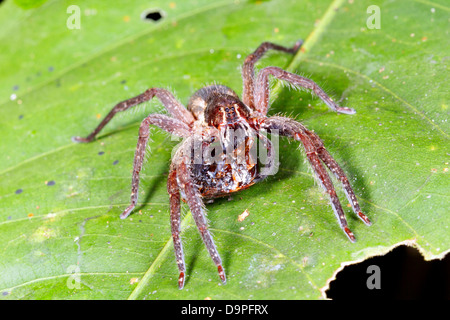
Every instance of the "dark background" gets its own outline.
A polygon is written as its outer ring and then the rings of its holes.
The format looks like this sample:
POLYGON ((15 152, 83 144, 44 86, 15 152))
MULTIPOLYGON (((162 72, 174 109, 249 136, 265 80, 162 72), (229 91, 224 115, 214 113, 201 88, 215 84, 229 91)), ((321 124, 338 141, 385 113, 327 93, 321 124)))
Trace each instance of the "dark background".
POLYGON ((417 249, 406 246, 400 246, 384 256, 375 257, 354 265, 348 266, 338 273, 335 280, 330 283, 330 287, 327 293, 328 298, 337 300, 342 299, 403 299, 446 300, 450 300, 450 258, 448 253, 444 259, 440 260, 425 261, 417 249), (381 289, 368 289, 366 283, 372 272, 367 273, 367 268, 371 265, 377 265, 380 269, 381 289))

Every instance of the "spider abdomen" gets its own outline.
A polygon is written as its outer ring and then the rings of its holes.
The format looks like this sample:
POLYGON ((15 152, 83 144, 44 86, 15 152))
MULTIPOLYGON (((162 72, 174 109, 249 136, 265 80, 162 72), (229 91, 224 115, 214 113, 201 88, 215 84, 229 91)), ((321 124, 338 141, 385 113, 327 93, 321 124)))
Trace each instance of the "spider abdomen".
POLYGON ((223 136, 217 137, 211 142, 203 144, 201 162, 198 157, 192 157, 193 161, 193 178, 203 197, 208 198, 218 197, 247 188, 259 181, 259 166, 256 151, 256 135, 252 128, 247 126, 243 128, 237 124, 236 126, 223 128, 223 136))
POLYGON ((245 167, 241 166, 237 167, 229 164, 213 166, 204 166, 194 178, 201 194, 205 198, 214 198, 223 196, 249 187, 255 183, 255 178, 257 175, 257 166, 255 165, 249 170, 245 167))

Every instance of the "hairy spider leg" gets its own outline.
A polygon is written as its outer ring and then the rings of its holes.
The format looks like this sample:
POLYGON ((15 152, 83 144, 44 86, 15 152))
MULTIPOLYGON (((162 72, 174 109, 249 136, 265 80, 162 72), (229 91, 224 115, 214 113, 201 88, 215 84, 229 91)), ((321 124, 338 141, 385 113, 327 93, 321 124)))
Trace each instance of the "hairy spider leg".
POLYGON ((255 76, 254 67, 255 63, 265 54, 265 52, 271 49, 293 54, 297 52, 303 43, 303 40, 298 40, 293 47, 289 48, 282 46, 269 42, 264 42, 251 54, 247 56, 244 62, 242 70, 243 86, 243 103, 253 110, 257 110, 258 105, 254 103, 254 80, 255 76))
MULTIPOLYGON (((205 213, 205 207, 201 197, 201 195, 192 178, 192 172, 189 167, 190 159, 186 155, 177 162, 177 177, 180 188, 183 192, 193 217, 202 239, 214 263, 216 264, 220 279, 225 285, 226 281, 226 278, 221 259, 211 234, 208 229, 208 225, 205 213)), ((180 278, 185 276, 180 273, 180 278)))
POLYGON ((188 125, 174 118, 160 114, 151 114, 142 121, 139 130, 139 135, 134 158, 132 178, 131 197, 131 203, 123 212, 120 217, 123 219, 127 217, 135 207, 138 199, 139 179, 139 175, 144 161, 145 153, 150 133, 150 125, 154 125, 170 133, 181 137, 185 137, 189 136, 190 132, 188 125))
POLYGON ((152 88, 139 95, 116 104, 112 109, 96 128, 85 138, 81 137, 73 137, 72 140, 76 142, 91 142, 95 137, 112 118, 118 113, 126 110, 141 103, 151 100, 155 96, 159 99, 174 118, 189 125, 193 123, 195 119, 189 111, 178 101, 175 98, 169 91, 159 88, 152 88))
POLYGON ((336 161, 331 155, 325 148, 321 140, 318 135, 311 131, 305 129, 305 133, 310 137, 311 141, 315 144, 316 150, 321 160, 342 184, 345 193, 348 200, 351 205, 354 212, 366 225, 370 226, 371 222, 368 217, 364 214, 362 212, 354 192, 350 184, 348 179, 343 170, 336 161))
MULTIPOLYGON (((364 214, 362 212, 355 194, 345 173, 336 161, 326 149, 322 141, 319 136, 315 133, 309 130, 304 126, 299 123, 295 122, 295 125, 303 131, 310 139, 313 143, 315 147, 316 151, 318 155, 321 160, 335 176, 341 183, 344 191, 348 200, 351 205, 354 212, 366 225, 370 226, 371 222, 368 217, 364 214)), ((291 118, 281 117, 276 116, 269 119, 277 118, 281 121, 288 122, 294 122, 291 118)))
POLYGON ((181 238, 181 212, 180 199, 181 201, 180 193, 177 181, 177 172, 174 165, 172 163, 169 173, 167 187, 169 195, 170 201, 170 211, 171 229, 174 247, 176 262, 178 267, 179 273, 178 285, 179 289, 183 289, 185 281, 185 275, 186 271, 184 257, 183 248, 181 238))
MULTIPOLYGON (((321 160, 325 163, 329 162, 331 168, 335 168, 334 164, 338 165, 334 160, 332 164, 327 157, 325 161, 319 156, 320 152, 323 152, 324 148, 317 148, 318 142, 311 138, 310 134, 307 133, 308 130, 301 124, 291 119, 287 118, 274 116, 266 119, 263 124, 263 127, 269 129, 275 129, 279 130, 280 134, 286 136, 290 137, 302 143, 306 152, 306 155, 318 179, 318 181, 326 192, 328 193, 333 210, 342 229, 351 242, 355 242, 355 238, 353 233, 349 228, 345 215, 331 180, 321 160)), ((354 195, 347 178, 345 178, 346 183, 341 179, 347 194, 354 195)), ((367 217, 358 211, 358 215, 367 225, 367 217)), ((343 171, 338 174, 342 175, 343 171)))
POLYGON ((280 68, 271 66, 262 69, 258 74, 255 85, 255 100, 256 110, 265 115, 267 114, 269 101, 270 88, 269 87, 268 76, 271 75, 281 80, 284 80, 298 87, 303 87, 311 90, 322 100, 327 104, 330 109, 339 113, 352 114, 357 112, 353 109, 339 106, 312 80, 284 70, 280 68))

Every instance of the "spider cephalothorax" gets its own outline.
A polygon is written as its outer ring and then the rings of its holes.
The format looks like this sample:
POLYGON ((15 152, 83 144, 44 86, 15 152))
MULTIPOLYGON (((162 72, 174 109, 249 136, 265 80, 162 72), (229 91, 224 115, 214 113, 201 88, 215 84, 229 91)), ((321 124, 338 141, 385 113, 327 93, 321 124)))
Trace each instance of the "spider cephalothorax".
POLYGON ((288 82, 297 87, 303 87, 311 90, 333 110, 340 113, 353 114, 353 109, 338 106, 316 83, 311 80, 275 67, 264 67, 255 78, 254 65, 268 49, 272 49, 294 54, 301 47, 300 40, 291 49, 267 42, 260 45, 244 62, 242 73, 244 85, 242 99, 230 88, 220 85, 207 86, 197 91, 191 98, 186 109, 169 91, 158 88, 152 88, 137 96, 117 104, 90 135, 85 138, 73 137, 75 142, 90 142, 113 117, 117 113, 151 99, 155 96, 160 99, 171 115, 151 114, 142 121, 134 160, 132 179, 131 203, 120 216, 125 219, 136 206, 138 197, 139 178, 150 133, 149 126, 154 125, 174 135, 184 138, 172 159, 168 179, 168 191, 170 199, 170 209, 171 227, 179 275, 178 284, 181 290, 184 286, 186 272, 180 233, 180 200, 187 202, 202 238, 212 259, 217 267, 220 278, 225 284, 226 280, 220 256, 208 228, 203 199, 219 197, 247 188, 274 172, 274 147, 263 131, 274 133, 294 139, 302 143, 308 160, 321 185, 328 194, 332 207, 341 227, 349 239, 354 243, 355 237, 349 228, 340 202, 326 168, 342 183, 346 195, 356 215, 367 225, 371 224, 367 216, 362 213, 355 195, 344 172, 324 147, 319 137, 300 123, 290 118, 278 116, 268 117, 269 86, 268 81, 269 75, 288 82), (258 147, 264 150, 266 156, 263 162, 259 155, 258 147))

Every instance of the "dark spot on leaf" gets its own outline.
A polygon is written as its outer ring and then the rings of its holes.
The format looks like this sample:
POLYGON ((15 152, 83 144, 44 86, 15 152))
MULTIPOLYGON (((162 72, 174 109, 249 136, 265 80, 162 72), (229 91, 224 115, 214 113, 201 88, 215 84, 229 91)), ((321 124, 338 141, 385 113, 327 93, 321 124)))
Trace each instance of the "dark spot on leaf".
POLYGON ((14 85, 12 89, 15 91, 16 91, 20 88, 19 87, 18 85, 14 85))
POLYGON ((19 117, 19 120, 23 118, 24 116, 23 115, 19 115, 18 119, 19 117))
POLYGON ((104 153, 105 152, 102 151, 98 152, 98 155, 103 155, 104 153))
POLYGON ((142 15, 141 16, 142 19, 146 21, 155 21, 155 22, 160 20, 163 16, 161 13, 161 11, 156 10, 152 10, 150 11, 144 11, 142 15))
POLYGON ((20 194, 24 191, 22 189, 18 189, 15 191, 16 194, 20 194))
POLYGON ((10 293, 6 291, 3 291, 2 294, 4 296, 8 295, 10 293))
POLYGON ((119 164, 117 163, 120 161, 116 160, 113 162, 113 165, 119 164))
POLYGON ((54 67, 53 66, 49 66, 48 69, 49 73, 50 72, 54 71, 54 67))
POLYGON ((55 181, 52 180, 47 182, 47 186, 51 186, 55 185, 55 181))
POLYGON ((123 80, 119 83, 124 84, 125 84, 127 80, 123 79, 125 80, 123 80))

